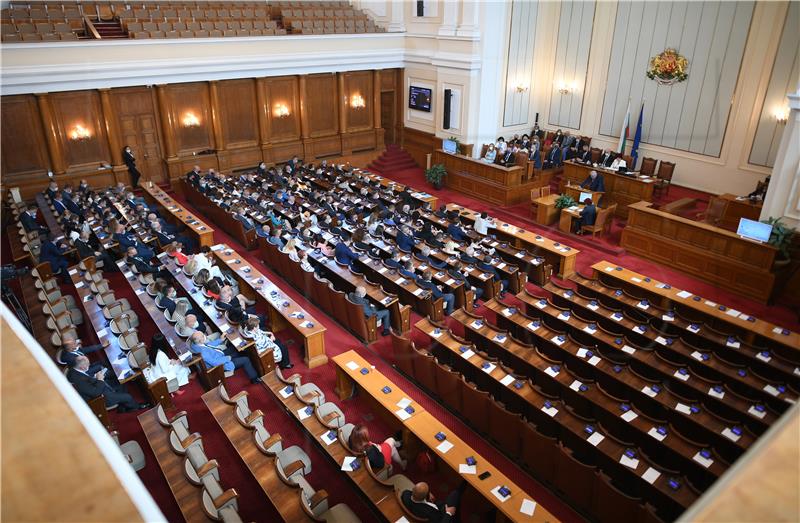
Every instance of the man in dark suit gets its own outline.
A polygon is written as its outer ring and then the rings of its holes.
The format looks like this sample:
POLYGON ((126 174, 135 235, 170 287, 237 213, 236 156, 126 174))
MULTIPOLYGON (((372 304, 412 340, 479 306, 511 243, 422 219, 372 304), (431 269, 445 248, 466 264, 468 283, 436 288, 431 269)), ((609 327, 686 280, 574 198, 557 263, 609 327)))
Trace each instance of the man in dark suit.
POLYGON ((352 265, 359 257, 350 247, 350 240, 345 240, 337 243, 335 247, 335 257, 337 262, 348 265, 352 265))
POLYGON ((411 230, 407 227, 402 227, 398 232, 396 238, 396 242, 399 249, 407 252, 411 252, 413 250, 415 243, 413 236, 410 234, 411 230))
POLYGON ((448 495, 444 503, 436 502, 434 497, 430 492, 427 483, 421 482, 414 485, 413 489, 401 492, 401 500, 404 506, 415 516, 429 523, 445 523, 451 521, 457 510, 460 503, 461 496, 466 487, 466 482, 462 481, 458 488, 448 495))
POLYGON ((154 251, 137 240, 133 234, 125 231, 124 225, 118 224, 117 229, 112 238, 118 243, 120 248, 125 252, 131 247, 135 249, 139 257, 148 261, 154 257, 154 251))
POLYGON ((255 228, 255 226, 251 220, 240 210, 235 213, 234 217, 236 220, 243 224, 245 232, 246 232, 255 228))
POLYGON ((129 265, 132 264, 136 267, 137 271, 142 274, 153 274, 163 278, 169 278, 169 272, 164 269, 160 269, 150 264, 144 257, 137 253, 136 247, 129 247, 126 252, 126 261, 129 265))
POLYGON ((566 131, 561 142, 562 149, 567 149, 571 147, 577 143, 576 138, 571 135, 570 131, 566 131))
POLYGON ((107 369, 102 370, 92 375, 89 374, 90 364, 87 356, 78 356, 75 361, 73 367, 68 370, 67 378, 86 401, 91 400, 103 395, 107 407, 118 405, 118 411, 121 413, 133 410, 148 408, 150 405, 146 403, 138 404, 134 399, 122 386, 112 387, 106 380, 107 369))
POLYGON ((431 258, 431 249, 427 245, 423 245, 420 253, 416 255, 420 260, 432 267, 440 270, 446 268, 446 262, 441 262, 435 259, 431 258))
POLYGON ((445 314, 449 315, 453 312, 455 304, 455 296, 451 293, 444 293, 439 286, 432 281, 432 273, 429 269, 424 271, 422 275, 417 280, 417 284, 422 288, 431 291, 433 298, 436 299, 443 298, 443 302, 445 306, 445 314))
POLYGON ((508 288, 509 283, 507 279, 502 279, 502 277, 496 268, 492 264, 492 256, 487 254, 482 261, 477 264, 478 269, 482 271, 487 274, 491 274, 494 280, 500 282, 501 286, 500 297, 503 297, 508 288))
POLYGON ((138 187, 138 183, 141 175, 136 166, 136 160, 134 156, 130 147, 126 145, 123 150, 123 160, 131 176, 132 184, 134 188, 138 187))
POLYGON ((38 211, 38 207, 34 206, 31 206, 18 217, 26 232, 32 232, 36 231, 40 234, 47 232, 48 229, 38 224, 36 218, 38 211))
POLYGON ((393 250, 390 257, 383 262, 388 267, 395 269, 399 269, 401 265, 400 256, 398 250, 393 250))
POLYGON ((349 300, 356 304, 361 306, 364 312, 365 317, 368 318, 375 316, 378 318, 382 327, 382 336, 387 336, 390 332, 390 311, 387 309, 377 309, 366 297, 366 288, 362 286, 358 286, 355 291, 347 295, 349 300))
POLYGON ((584 200, 585 207, 580 211, 580 218, 577 224, 577 229, 576 233, 581 236, 582 232, 582 227, 594 225, 596 221, 597 210, 590 197, 584 200))
POLYGON ((68 283, 69 280, 67 274, 67 270, 69 263, 64 255, 67 249, 62 246, 56 245, 50 238, 49 233, 45 233, 40 236, 41 240, 40 261, 45 262, 49 262, 53 274, 61 274, 68 283))
POLYGON ((51 201, 55 198, 55 196, 58 192, 58 184, 54 181, 50 181, 48 185, 48 188, 44 191, 51 201))
POLYGON ((498 163, 505 166, 513 165, 515 162, 516 154, 519 148, 515 145, 512 147, 508 147, 505 152, 500 159, 498 163))
POLYGON ((551 146, 550 150, 544 165, 544 168, 550 168, 557 167, 562 165, 562 152, 560 147, 558 143, 554 141, 551 146))
POLYGON ((77 251, 79 259, 83 260, 84 259, 93 256, 97 262, 103 262, 103 269, 109 271, 114 271, 119 270, 110 255, 106 252, 99 250, 99 246, 91 243, 89 231, 85 229, 81 231, 79 238, 74 241, 74 246, 77 251))
POLYGON ((462 242, 468 239, 466 232, 460 227, 460 223, 458 221, 454 221, 449 224, 447 228, 447 232, 455 242, 462 242))
POLYGON ((474 248, 470 246, 471 247, 467 247, 466 251, 460 255, 461 261, 465 263, 470 265, 474 265, 478 263, 479 259, 475 256, 475 252, 474 248))
POLYGON ((63 197, 61 193, 57 193, 52 203, 54 209, 55 215, 60 215, 66 211, 67 209, 66 203, 64 202, 63 197))
POLYGON ((590 149, 588 144, 583 145, 581 153, 578 157, 578 161, 579 161, 585 164, 592 164, 592 157, 590 149))
POLYGON ((599 161, 599 165, 607 167, 610 167, 615 157, 608 149, 604 149, 601 154, 600 160, 599 161))
POLYGON ((591 191, 596 192, 605 192, 604 179, 602 175, 597 173, 595 170, 591 170, 589 175, 581 184, 581 188, 587 188, 591 191))
POLYGON ((151 222, 153 231, 157 237, 161 245, 165 246, 175 242, 182 244, 184 247, 184 251, 189 254, 196 252, 197 247, 197 243, 193 238, 181 235, 170 234, 169 232, 162 230, 161 224, 157 221, 151 222))

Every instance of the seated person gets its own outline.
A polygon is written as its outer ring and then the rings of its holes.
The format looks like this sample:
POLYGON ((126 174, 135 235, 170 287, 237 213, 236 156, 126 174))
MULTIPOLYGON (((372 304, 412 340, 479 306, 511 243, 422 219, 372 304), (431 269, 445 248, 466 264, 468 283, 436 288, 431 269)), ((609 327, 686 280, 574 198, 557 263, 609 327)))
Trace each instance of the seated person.
POLYGON ((153 266, 140 255, 135 247, 128 247, 126 254, 126 263, 134 265, 139 273, 144 275, 147 274, 152 274, 157 275, 162 278, 168 278, 169 274, 166 270, 153 266))
POLYGON ((117 242, 120 248, 126 250, 132 247, 134 247, 139 257, 149 262, 155 255, 154 251, 139 241, 133 233, 125 230, 125 226, 122 224, 117 224, 112 238, 117 242))
POLYGON ((613 160, 611 164, 610 169, 613 171, 617 171, 621 168, 623 168, 627 169, 627 165, 626 161, 621 157, 623 156, 619 156, 613 160))
POLYGON ((462 242, 468 239, 466 232, 461 228, 460 220, 455 220, 457 221, 453 221, 448 225, 447 232, 456 242, 462 242))
POLYGON ((445 306, 445 314, 448 315, 452 314, 455 304, 455 296, 451 293, 444 293, 439 286, 432 281, 432 272, 428 269, 423 272, 423 274, 417 280, 417 284, 422 288, 431 291, 432 295, 435 300, 441 297, 445 306))
POLYGON ((442 269, 446 267, 446 263, 438 261, 432 258, 431 257, 431 249, 427 245, 423 245, 420 252, 417 257, 428 265, 434 268, 438 269, 442 269))
POLYGON ((31 205, 28 209, 19 216, 19 220, 22 224, 26 232, 31 232, 35 231, 41 234, 47 232, 48 229, 38 224, 36 218, 38 211, 38 206, 31 205))
MULTIPOLYGON (((153 337, 148 354, 148 358, 151 364, 150 368, 153 379, 158 379, 163 377, 168 381, 176 380, 178 388, 188 384, 191 371, 188 367, 184 366, 178 359, 170 359, 167 353, 170 347, 161 333, 156 333, 153 337)), ((177 395, 181 394, 185 391, 177 391, 177 395)))
POLYGON ((338 242, 335 247, 335 258, 337 262, 350 266, 359 258, 359 255, 354 252, 350 247, 351 241, 347 239, 338 242))
POLYGON ((325 240, 323 236, 319 234, 315 236, 313 245, 315 249, 319 249, 322 254, 326 256, 330 256, 334 253, 325 240))
POLYGON ((586 198, 583 203, 585 204, 584 208, 580 212, 580 218, 576 226, 578 235, 582 235, 582 228, 585 226, 591 226, 595 224, 597 214, 597 210, 591 198, 586 198))
POLYGON ((461 496, 466 487, 466 482, 462 481, 458 488, 448 495, 444 503, 437 503, 432 493, 430 493, 427 483, 423 482, 415 484, 412 490, 406 490, 401 493, 401 500, 404 506, 415 516, 429 523, 442 523, 450 521, 455 514, 459 505, 461 496))
POLYGON ((151 227, 161 246, 165 246, 175 242, 181 243, 186 248, 189 253, 195 252, 197 247, 197 241, 193 238, 187 236, 171 234, 163 229, 161 225, 158 221, 151 222, 151 227))
POLYGON ((473 227, 474 231, 479 234, 484 235, 488 234, 488 230, 495 227, 494 219, 489 217, 487 212, 484 211, 476 218, 473 227))
POLYGON ((404 225, 398 232, 396 238, 396 242, 399 249, 406 252, 410 252, 414 249, 415 242, 410 228, 404 225))
POLYGON ((494 280, 500 282, 501 286, 500 297, 504 297, 506 292, 508 288, 509 283, 507 279, 502 279, 502 277, 496 268, 492 264, 492 256, 487 254, 482 261, 477 264, 478 269, 479 269, 485 273, 492 275, 494 280))
POLYGON ((211 330, 200 317, 194 314, 187 314, 183 322, 183 328, 205 333, 208 338, 213 340, 219 338, 220 334, 215 332, 212 334, 211 330))
POLYGON ((89 359, 85 356, 78 356, 75 360, 72 367, 67 371, 67 378, 73 385, 81 396, 87 401, 91 400, 103 395, 107 407, 118 405, 118 412, 122 413, 133 410, 148 408, 148 403, 137 403, 122 385, 113 386, 106 381, 107 368, 102 369, 91 375, 87 372, 91 369, 89 359))
POLYGON ((268 242, 281 248, 284 246, 284 241, 281 237, 281 232, 280 228, 273 228, 271 235, 268 239, 268 242))
POLYGON ((552 168, 561 166, 563 158, 561 149, 559 143, 554 141, 544 163, 544 168, 552 168))
POLYGON ((435 216, 441 219, 445 218, 447 215, 447 209, 446 205, 443 204, 439 206, 439 207, 434 213, 435 216))
POLYGON ((580 187, 587 188, 591 191, 596 192, 605 192, 604 181, 603 175, 598 174, 596 170, 592 170, 587 178, 581 183, 580 187))
POLYGON ((178 264, 185 266, 189 261, 189 257, 183 253, 183 245, 177 242, 172 243, 164 246, 163 250, 171 257, 175 259, 178 264))
POLYGON ((298 257, 300 264, 301 269, 306 272, 310 273, 314 273, 315 271, 308 258, 307 254, 305 250, 299 250, 298 253, 298 257))
POLYGON ((601 153, 598 163, 599 166, 610 167, 613 162, 616 156, 607 149, 604 149, 601 153))
POLYGON ((456 261, 451 268, 446 271, 448 275, 457 281, 462 282, 465 291, 469 290, 473 291, 474 297, 473 304, 473 308, 478 308, 477 301, 482 297, 484 292, 482 288, 475 287, 470 284, 466 274, 463 270, 463 263, 456 261))
POLYGON ((167 284, 164 288, 162 293, 160 294, 158 303, 170 313, 170 316, 174 316, 177 310, 178 312, 178 316, 184 316, 188 313, 197 315, 196 311, 191 309, 191 303, 187 297, 178 297, 176 288, 172 285, 167 284))
POLYGON ((503 154, 498 162, 500 165, 507 166, 514 165, 516 159, 516 155, 519 150, 515 144, 514 146, 507 148, 503 154))
POLYGON ((592 164, 592 155, 588 144, 584 144, 580 153, 575 160, 585 164, 592 164))
POLYGON ((58 245, 50 239, 50 233, 44 233, 40 235, 41 243, 39 258, 40 262, 49 262, 53 274, 61 275, 63 280, 68 283, 71 281, 68 275, 69 262, 64 255, 68 250, 62 241, 58 245))
POLYGON ((486 152, 484 156, 481 160, 487 163, 494 163, 496 158, 497 152, 494 143, 488 145, 488 147, 486 152))
POLYGON ((399 464, 404 471, 407 466, 407 461, 402 458, 398 451, 402 443, 391 437, 387 438, 380 444, 371 441, 367 427, 359 422, 352 430, 348 440, 347 445, 355 452, 365 454, 373 471, 378 471, 387 466, 391 467, 392 462, 399 464))
POLYGON ((269 238, 270 236, 270 229, 269 225, 265 224, 258 228, 256 230, 256 235, 259 237, 265 238, 269 238))
POLYGON ((472 246, 468 246, 465 252, 460 255, 461 261, 469 265, 475 265, 480 261, 476 256, 475 248, 472 246))
POLYGON ((417 277, 416 273, 415 273, 412 261, 409 259, 405 261, 402 261, 398 272, 404 277, 416 281, 417 277))
POLYGON ((402 263, 400 259, 400 254, 397 250, 393 250, 389 259, 384 260, 384 264, 388 267, 398 269, 401 267, 402 263))
POLYGON ((195 331, 190 338, 190 348, 193 353, 201 355, 205 364, 209 367, 213 367, 221 364, 226 372, 231 372, 239 368, 244 368, 246 374, 252 383, 261 383, 262 381, 248 357, 240 354, 234 347, 225 347, 225 341, 222 339, 212 340, 207 338, 205 334, 199 331, 195 331))
POLYGON ((275 362, 280 368, 285 369, 293 368, 290 358, 288 350, 282 342, 276 339, 273 333, 269 331, 261 329, 258 318, 252 316, 241 326, 240 331, 243 337, 253 340, 258 352, 271 351, 275 362))
POLYGON ((366 296, 366 288, 362 286, 358 286, 355 291, 347 295, 348 299, 357 305, 361 306, 364 312, 365 317, 368 318, 376 316, 382 327, 382 336, 388 336, 390 332, 390 312, 387 308, 379 309, 372 304, 366 296))
POLYGON ((296 245, 296 239, 292 237, 286 243, 284 247, 280 249, 281 252, 287 254, 292 262, 299 262, 298 251, 296 245))

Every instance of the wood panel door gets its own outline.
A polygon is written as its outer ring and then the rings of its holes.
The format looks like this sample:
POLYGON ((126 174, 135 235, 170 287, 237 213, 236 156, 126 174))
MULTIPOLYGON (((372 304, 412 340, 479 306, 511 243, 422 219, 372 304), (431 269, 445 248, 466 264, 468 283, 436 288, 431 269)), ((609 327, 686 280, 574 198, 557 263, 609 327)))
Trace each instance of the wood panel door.
POLYGON ((158 134, 158 124, 153 114, 142 114, 140 115, 129 115, 120 117, 120 127, 123 144, 129 145, 137 159, 137 167, 142 175, 142 179, 152 181, 156 183, 166 183, 158 134))
POLYGON ((384 135, 384 140, 386 144, 394 144, 398 143, 396 133, 396 108, 395 91, 385 91, 381 93, 381 125, 385 132, 384 135))
POLYGON ((122 147, 126 145, 130 146, 136 159, 137 168, 142 173, 142 180, 149 180, 155 183, 166 183, 167 179, 162 152, 159 125, 154 98, 154 94, 150 88, 142 87, 112 89, 111 97, 117 121, 119 135, 122 147))

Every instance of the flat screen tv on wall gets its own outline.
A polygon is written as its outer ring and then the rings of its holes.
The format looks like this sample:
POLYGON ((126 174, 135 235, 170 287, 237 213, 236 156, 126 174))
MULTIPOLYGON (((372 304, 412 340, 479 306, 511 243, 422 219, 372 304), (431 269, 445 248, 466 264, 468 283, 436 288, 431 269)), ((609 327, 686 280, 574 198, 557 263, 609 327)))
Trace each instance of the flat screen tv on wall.
POLYGON ((426 112, 431 112, 431 105, 432 89, 414 86, 409 86, 409 108, 426 112))

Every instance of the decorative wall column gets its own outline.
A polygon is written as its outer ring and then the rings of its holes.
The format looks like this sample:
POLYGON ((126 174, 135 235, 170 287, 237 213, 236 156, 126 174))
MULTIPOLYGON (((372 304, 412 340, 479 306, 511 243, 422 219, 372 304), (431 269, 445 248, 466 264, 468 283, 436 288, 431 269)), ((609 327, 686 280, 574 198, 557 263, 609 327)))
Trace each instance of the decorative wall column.
POLYGON ((376 148, 381 149, 384 147, 384 134, 385 132, 382 126, 382 100, 381 91, 382 85, 381 70, 377 69, 373 71, 373 125, 375 132, 376 144, 376 148))
POLYGON ((462 0, 461 5, 461 20, 456 31, 456 35, 460 37, 466 37, 472 38, 480 36, 480 11, 481 3, 477 0, 462 0))
POLYGON ((111 100, 110 92, 109 88, 98 89, 100 96, 104 123, 110 149, 113 167, 118 167, 123 165, 121 140, 116 122, 117 120, 111 100))
POLYGON ((257 107, 258 113, 259 134, 260 144, 263 146, 269 144, 270 132, 270 124, 269 120, 270 110, 270 105, 266 93, 266 78, 258 78, 256 82, 257 107))
POLYGON ((221 151, 225 151, 226 147, 222 125, 219 98, 218 81, 209 81, 210 98, 211 104, 212 130, 215 144, 215 148, 218 153, 221 151))
POLYGON ((65 168, 63 156, 58 130, 53 115, 52 108, 49 97, 47 93, 37 93, 36 96, 46 138, 48 152, 50 159, 50 164, 54 174, 59 175, 65 173, 65 168))
POLYGON ((405 13, 405 2, 398 0, 391 0, 391 6, 390 21, 387 27, 387 32, 406 32, 406 29, 404 21, 405 13))
POLYGON ((175 123, 172 112, 169 107, 169 103, 167 89, 167 85, 157 85, 156 90, 157 96, 165 148, 165 154, 167 159, 171 159, 177 158, 174 131, 174 127, 175 123))
POLYGON ((307 84, 305 75, 300 75, 299 78, 300 111, 301 127, 301 137, 305 142, 310 136, 309 129, 309 125, 306 100, 307 98, 307 84))
POLYGON ((764 220, 770 217, 782 217, 788 226, 800 229, 800 88, 793 94, 788 95, 790 111, 776 157, 767 194, 763 206, 760 219, 764 220))
POLYGON ((346 131, 348 123, 347 121, 349 106, 348 94, 345 91, 345 78, 343 72, 336 73, 337 81, 337 90, 338 124, 341 141, 341 153, 344 155, 351 154, 350 141, 346 131))
POLYGON ((443 4, 442 23, 439 28, 438 33, 439 36, 456 36, 456 27, 458 19, 458 3, 454 0, 443 0, 443 4))

